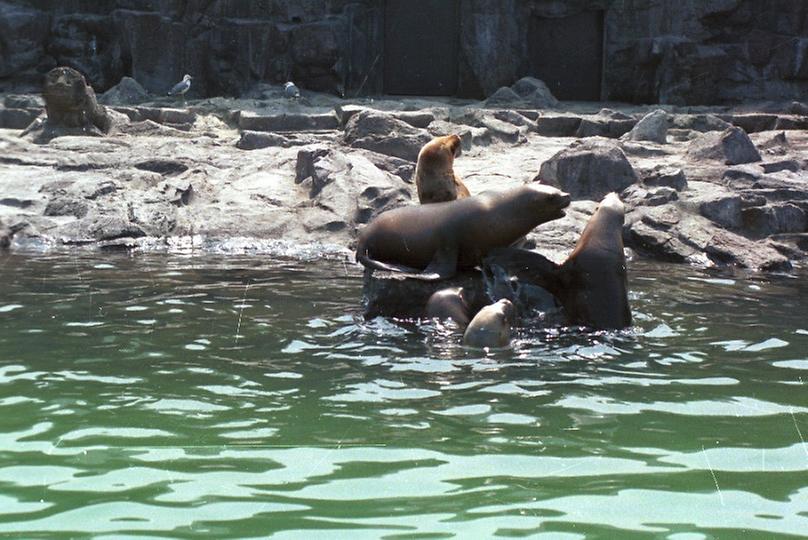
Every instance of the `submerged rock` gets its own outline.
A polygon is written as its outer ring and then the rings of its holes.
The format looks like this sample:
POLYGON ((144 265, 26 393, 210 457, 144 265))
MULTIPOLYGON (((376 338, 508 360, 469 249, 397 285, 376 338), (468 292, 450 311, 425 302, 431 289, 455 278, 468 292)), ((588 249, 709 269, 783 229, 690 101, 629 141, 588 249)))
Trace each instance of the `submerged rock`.
POLYGON ((363 287, 363 314, 366 319, 378 317, 387 317, 401 319, 416 319, 426 317, 425 308, 430 297, 439 290, 451 287, 462 287, 470 313, 474 314, 492 301, 486 293, 482 276, 479 272, 463 272, 448 280, 428 281, 413 278, 403 274, 366 270, 364 274, 363 287))

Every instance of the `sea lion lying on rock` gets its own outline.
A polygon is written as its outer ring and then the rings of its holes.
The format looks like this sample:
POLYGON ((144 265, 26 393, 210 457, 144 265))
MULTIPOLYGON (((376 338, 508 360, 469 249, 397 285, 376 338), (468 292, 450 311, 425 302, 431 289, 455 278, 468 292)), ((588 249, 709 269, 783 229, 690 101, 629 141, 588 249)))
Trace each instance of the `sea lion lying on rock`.
POLYGON ((507 248, 493 251, 484 262, 486 268, 498 266, 519 280, 537 284, 551 292, 562 304, 570 324, 581 325, 597 329, 618 329, 630 326, 632 319, 628 298, 626 262, 623 248, 622 231, 624 220, 624 205, 616 194, 612 193, 606 196, 586 225, 576 246, 565 262, 559 266, 537 253, 521 249, 507 248))
POLYGON ((493 347, 505 347, 510 344, 511 330, 516 314, 514 306, 508 299, 501 299, 498 301, 485 307, 476 314, 467 327, 464 334, 464 342, 467 346, 480 348, 493 347))
POLYGON ((447 136, 437 137, 422 147, 418 156, 415 172, 415 182, 420 203, 423 204, 452 201, 470 196, 470 192, 462 181, 453 171, 454 158, 461 154, 461 138, 457 135, 449 135, 447 136))
POLYGON ((458 269, 474 268, 494 248, 509 246, 540 224, 562 217, 570 201, 569 195, 553 187, 534 183, 498 192, 488 192, 455 201, 397 208, 381 214, 360 232, 355 259, 369 269, 413 273, 419 278, 432 280, 452 277, 458 269))

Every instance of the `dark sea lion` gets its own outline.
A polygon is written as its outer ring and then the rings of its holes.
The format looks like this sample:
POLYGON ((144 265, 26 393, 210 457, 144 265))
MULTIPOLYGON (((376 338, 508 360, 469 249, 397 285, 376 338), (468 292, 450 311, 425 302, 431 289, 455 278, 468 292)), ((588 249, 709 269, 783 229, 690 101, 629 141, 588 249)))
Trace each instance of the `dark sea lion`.
POLYGON ((423 146, 419 153, 414 176, 420 204, 443 202, 469 197, 470 192, 460 178, 454 173, 453 166, 454 158, 460 155, 461 149, 461 138, 456 135, 450 135, 435 138, 423 146))
POLYGON ((464 334, 464 344, 473 347, 483 348, 490 347, 505 347, 510 344, 511 328, 515 318, 515 309, 512 303, 506 299, 502 299, 485 307, 476 314, 469 324, 464 334))
POLYGON ((402 207, 382 213, 365 228, 359 236, 355 259, 367 268, 397 272, 416 273, 421 279, 441 279, 453 276, 457 270, 473 268, 494 248, 509 246, 540 224, 563 216, 570 201, 569 195, 555 188, 539 184, 530 184, 499 192, 490 192, 450 202, 402 207))
POLYGON ((540 285, 555 295, 563 306, 570 324, 582 325, 597 329, 618 329, 631 326, 632 318, 628 298, 627 272, 622 235, 624 219, 624 205, 616 194, 612 193, 605 197, 585 227, 573 251, 564 263, 559 266, 537 253, 513 248, 498 250, 486 258, 486 265, 503 267, 516 278, 540 285))
POLYGON ((464 291, 462 287, 453 287, 439 290, 432 294, 427 303, 425 309, 425 316, 430 319, 453 320, 456 324, 462 328, 466 328, 471 318, 471 309, 468 302, 464 296, 464 291))

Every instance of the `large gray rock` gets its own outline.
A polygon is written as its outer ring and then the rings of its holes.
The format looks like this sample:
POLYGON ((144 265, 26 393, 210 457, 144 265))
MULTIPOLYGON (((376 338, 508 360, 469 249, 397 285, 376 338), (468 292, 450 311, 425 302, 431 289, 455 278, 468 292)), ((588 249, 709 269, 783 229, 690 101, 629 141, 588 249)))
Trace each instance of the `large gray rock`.
POLYGON ((601 200, 609 192, 620 192, 629 186, 639 181, 638 176, 621 149, 614 142, 599 138, 592 138, 581 142, 577 142, 568 148, 561 151, 542 164, 539 174, 535 179, 569 192, 573 199, 601 200))
POLYGON ((399 177, 381 170, 366 158, 356 154, 345 154, 322 145, 306 146, 298 151, 295 182, 307 189, 310 209, 303 208, 301 219, 307 228, 334 231, 346 230, 353 234, 361 224, 366 224, 381 212, 409 203, 411 199, 411 188, 399 177))
POLYGON ((761 206, 753 206, 742 210, 742 221, 744 232, 754 237, 763 238, 776 234, 791 233, 802 233, 808 231, 808 216, 805 210, 794 204, 786 203, 761 206))
POLYGON ((655 258, 677 262, 688 262, 703 265, 735 266, 754 270, 769 271, 782 271, 791 269, 791 262, 767 242, 751 240, 729 231, 717 227, 704 218, 684 212, 671 206, 656 206, 634 210, 624 233, 624 240, 627 246, 642 254, 652 254, 655 258))
POLYGON ((395 118, 389 114, 378 111, 368 110, 363 110, 351 117, 345 127, 344 142, 353 148, 361 148, 411 161, 416 161, 421 148, 432 139, 430 133, 423 129, 414 128, 409 124, 395 118))
POLYGON ((762 161, 760 154, 746 133, 741 128, 732 127, 722 132, 709 132, 691 142, 687 152, 688 157, 693 160, 699 160, 703 159, 719 161, 729 165, 734 165, 762 161))
POLYGON ((377 271, 371 272, 366 270, 364 274, 363 287, 363 314, 366 319, 378 317, 387 317, 399 319, 416 319, 425 317, 424 309, 431 295, 438 290, 451 287, 462 287, 471 312, 475 313, 491 302, 486 293, 482 274, 478 272, 467 272, 461 273, 448 280, 431 281, 409 278, 401 274, 377 271))

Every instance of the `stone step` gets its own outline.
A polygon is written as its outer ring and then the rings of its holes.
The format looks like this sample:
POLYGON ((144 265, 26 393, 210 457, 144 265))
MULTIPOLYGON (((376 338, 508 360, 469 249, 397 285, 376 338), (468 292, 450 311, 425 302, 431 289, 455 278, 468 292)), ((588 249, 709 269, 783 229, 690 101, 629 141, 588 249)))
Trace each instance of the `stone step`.
POLYGON ((339 129, 339 122, 337 117, 333 112, 309 114, 287 113, 271 115, 259 115, 247 112, 241 112, 238 119, 238 125, 241 130, 272 132, 283 131, 312 131, 335 130, 339 129))
POLYGON ((28 109, 6 108, 0 108, 0 128, 5 129, 25 129, 32 122, 43 113, 43 109, 28 109))

